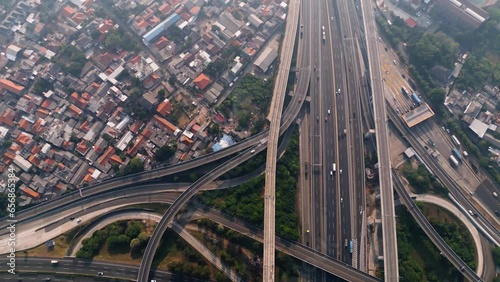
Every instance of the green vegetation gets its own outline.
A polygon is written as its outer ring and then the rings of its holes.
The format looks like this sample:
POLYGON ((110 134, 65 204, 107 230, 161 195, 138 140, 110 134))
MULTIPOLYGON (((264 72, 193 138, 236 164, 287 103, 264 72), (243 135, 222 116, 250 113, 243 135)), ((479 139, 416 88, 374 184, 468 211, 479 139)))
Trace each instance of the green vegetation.
POLYGON ((38 95, 42 95, 42 93, 48 90, 53 90, 53 84, 43 78, 39 78, 35 84, 32 89, 33 92, 38 95))
MULTIPOLYGON (((460 281, 463 275, 444 257, 428 238, 409 213, 404 207, 398 207, 397 212, 398 216, 397 221, 398 257, 399 261, 399 271, 402 275, 401 281, 415 282, 416 281, 460 281)), ((459 256, 472 267, 475 267, 473 242, 465 227, 455 222, 456 218, 449 220, 450 216, 446 214, 442 211, 438 210, 437 215, 430 218, 430 222, 442 237, 459 256)))
POLYGON ((498 85, 500 82, 500 38, 498 35, 498 24, 500 24, 500 8, 489 8, 490 18, 476 30, 464 33, 458 33, 456 37, 463 49, 471 51, 463 67, 460 75, 455 84, 458 89, 464 89, 471 88, 475 90, 481 89, 485 84, 498 85))
POLYGON ((9 203, 7 194, 5 193, 0 193, 0 218, 7 216, 8 212, 7 213, 7 208, 9 203))
POLYGON ((183 36, 182 30, 175 25, 173 25, 167 29, 167 35, 168 39, 173 41, 178 45, 182 44, 184 39, 184 34, 183 36))
POLYGON ((59 58, 60 60, 59 64, 63 69, 64 71, 69 73, 74 76, 79 76, 87 60, 83 53, 79 51, 79 50, 72 46, 66 45, 61 48, 61 54, 59 58))
MULTIPOLYGON (((262 259, 263 246, 262 244, 234 231, 207 219, 201 219, 197 221, 200 233, 193 234, 207 247, 238 273, 245 282, 262 281, 261 270, 256 264, 256 258, 262 259)), ((295 259, 280 252, 276 253, 276 281, 290 281, 290 278, 297 278, 299 275, 300 262, 295 259)))
POLYGON ((124 167, 122 171, 117 172, 116 175, 118 177, 136 173, 144 171, 144 165, 141 159, 137 158, 132 158, 130 162, 124 167))
POLYGON ((386 37, 392 47, 396 50, 398 55, 402 61, 406 61, 406 57, 403 54, 404 51, 400 48, 402 43, 406 43, 405 51, 409 59, 409 73, 424 93, 428 95, 430 101, 435 112, 439 115, 443 113, 444 105, 443 107, 444 96, 440 87, 433 82, 430 75, 430 71, 434 66, 441 65, 448 68, 453 68, 454 62, 458 53, 458 49, 459 45, 449 37, 443 33, 439 32, 435 34, 424 33, 419 27, 413 28, 408 27, 404 21, 398 17, 395 18, 391 26, 384 19, 380 17, 376 19, 381 31, 386 37))
POLYGON ((132 249, 132 256, 140 257, 146 246, 150 236, 141 230, 145 230, 145 226, 141 223, 137 221, 133 221, 129 222, 125 221, 121 221, 108 225, 105 229, 99 230, 93 233, 91 238, 84 239, 81 248, 77 253, 77 257, 82 258, 92 258, 98 254, 100 250, 104 245, 106 243, 109 254, 120 253, 129 253, 132 249))
POLYGON ((227 63, 226 61, 222 59, 218 59, 218 60, 209 64, 204 71, 205 74, 210 77, 214 79, 215 79, 224 72, 227 68, 227 63))
POLYGON ((496 246, 495 246, 492 252, 493 254, 493 258, 496 266, 500 266, 500 247, 496 246))
POLYGON ((111 29, 105 36, 104 43, 105 47, 113 51, 117 51, 122 50, 131 51, 138 50, 139 48, 126 32, 123 29, 119 28, 117 29, 111 29))
POLYGON ((160 263, 166 260, 167 264, 168 270, 182 277, 178 277, 182 281, 188 281, 190 277, 213 281, 215 277, 225 277, 222 273, 217 270, 211 265, 209 265, 199 253, 181 239, 175 232, 168 228, 163 236, 154 258, 153 263, 153 267, 160 267, 160 263))
POLYGON ((409 163, 405 163, 404 167, 402 168, 402 172, 405 177, 409 182, 412 187, 416 189, 415 193, 426 193, 431 190, 435 192, 436 194, 447 195, 448 191, 445 187, 443 187, 437 179, 427 171, 426 167, 422 164, 419 164, 417 170, 409 163))
POLYGON ((273 89, 272 90, 273 84, 271 80, 265 81, 257 78, 254 76, 248 75, 243 78, 241 82, 218 108, 225 116, 229 116, 231 112, 235 114, 238 121, 238 125, 237 130, 248 130, 253 127, 253 132, 260 132, 263 128, 265 120, 271 100, 273 89))
MULTIPOLYGON (((299 169, 299 150, 298 133, 296 132, 292 138, 286 152, 277 164, 276 178, 280 180, 276 182, 276 233, 285 238, 293 240, 298 240, 300 236, 299 232, 298 217, 295 210, 295 194, 299 169)), ((200 197, 202 202, 219 209, 228 214, 248 221, 260 227, 263 225, 263 192, 265 180, 263 175, 248 182, 226 191, 212 191, 204 192, 200 197)))
POLYGON ((158 149, 155 154, 155 160, 161 163, 165 162, 171 158, 175 153, 177 149, 177 144, 175 143, 171 143, 173 144, 166 145, 158 149))

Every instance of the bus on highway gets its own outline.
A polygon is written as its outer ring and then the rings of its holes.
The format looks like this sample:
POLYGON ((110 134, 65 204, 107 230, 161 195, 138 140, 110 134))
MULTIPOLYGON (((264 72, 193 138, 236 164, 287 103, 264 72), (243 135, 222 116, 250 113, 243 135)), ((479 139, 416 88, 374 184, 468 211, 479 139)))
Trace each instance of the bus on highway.
POLYGON ((459 165, 459 163, 457 159, 452 155, 451 154, 449 158, 451 163, 456 167, 460 166, 459 165))
POLYGON ((455 135, 452 135, 451 138, 454 143, 458 146, 460 146, 461 145, 459 141, 455 135))
POLYGON ((351 239, 349 246, 350 250, 351 255, 353 251, 353 243, 351 239))

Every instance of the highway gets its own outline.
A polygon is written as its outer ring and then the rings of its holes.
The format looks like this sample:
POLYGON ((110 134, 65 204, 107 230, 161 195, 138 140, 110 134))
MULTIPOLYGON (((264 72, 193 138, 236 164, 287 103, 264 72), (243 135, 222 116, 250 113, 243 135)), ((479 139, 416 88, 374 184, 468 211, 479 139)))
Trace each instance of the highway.
MULTIPOLYGON (((470 281, 482 281, 480 277, 457 255, 437 232, 430 223, 411 198, 409 194, 406 190, 398 175, 394 171, 393 173, 394 187, 400 197, 400 198, 418 224, 424 231, 434 244, 451 263, 470 281)), ((477 248, 481 248, 481 246, 476 246, 477 248)))
POLYGON ((419 155, 434 174, 456 199, 466 210, 471 210, 476 216, 473 222, 477 223, 481 227, 480 230, 492 242, 497 245, 500 240, 500 231, 492 223, 488 221, 468 198, 468 193, 463 191, 447 173, 443 169, 435 159, 430 156, 414 134, 407 126, 402 123, 402 121, 393 110, 389 110, 388 115, 393 123, 407 141, 419 155), (486 233, 481 230, 484 229, 486 233))
MULTIPOLYGON (((87 216, 82 215, 82 211, 68 211, 65 207, 59 209, 58 213, 48 217, 38 218, 33 224, 39 227, 37 232, 42 232, 35 238, 41 238, 40 243, 32 242, 36 245, 45 242, 43 232, 53 232, 52 233, 51 239, 73 228, 77 224, 67 219, 61 219, 63 212, 70 212, 65 216, 81 216, 84 221, 95 220, 103 215, 106 216, 113 215, 117 213, 116 209, 141 203, 171 203, 178 197, 176 193, 166 192, 156 185, 150 185, 149 188, 140 186, 127 188, 126 193, 119 192, 119 195, 112 192, 102 195, 96 195, 86 199, 88 202, 84 212, 87 216)), ((276 237, 277 249, 283 252, 349 281, 379 281, 378 279, 367 274, 347 266, 339 262, 332 258, 310 249, 305 246, 276 237)), ((193 206, 199 211, 199 215, 219 223, 221 223, 238 232, 262 242, 262 230, 261 230, 233 217, 228 216, 218 211, 199 204, 193 203, 193 206)), ((183 213, 182 216, 187 216, 189 213, 183 213)), ((192 220, 197 220, 193 216, 192 220)))
POLYGON ((372 90, 376 139, 379 170, 379 180, 382 223, 384 270, 384 281, 399 281, 399 276, 397 246, 396 229, 395 210, 392 183, 390 158, 389 154, 390 150, 388 136, 386 105, 382 80, 377 43, 378 42, 377 29, 373 13, 373 1, 359 1, 363 16, 363 21, 369 66, 370 80, 372 90))
MULTIPOLYGON (((135 280, 138 270, 138 266, 117 263, 105 262, 101 262, 67 258, 61 259, 57 258, 58 266, 52 266, 51 263, 52 258, 18 257, 16 261, 16 268, 17 274, 13 275, 9 273, 2 273, 0 276, 0 281, 19 281, 13 279, 22 279, 22 281, 43 281, 46 277, 51 277, 53 281, 97 281, 97 273, 102 271, 105 277, 135 280), (61 274, 74 274, 75 277, 69 279, 61 274), (42 272, 45 273, 56 273, 56 275, 42 274, 35 275, 42 272), (83 278, 77 278, 80 274, 83 278), (84 276, 91 277, 86 279, 84 276)), ((156 271, 155 276, 158 281, 179 281, 180 276, 164 271, 156 271)), ((0 257, 0 264, 6 265, 8 258, 0 257)), ((192 279, 192 281, 203 281, 196 279, 192 279)))
POLYGON ((274 84, 273 97, 271 102, 269 118, 270 122, 266 163, 264 201, 264 227, 263 274, 263 280, 272 282, 275 278, 275 192, 276 172, 277 152, 280 127, 284 101, 286 93, 287 85, 297 32, 300 7, 300 0, 290 0, 288 4, 288 11, 285 32, 281 47, 280 62, 277 76, 275 78, 274 84))

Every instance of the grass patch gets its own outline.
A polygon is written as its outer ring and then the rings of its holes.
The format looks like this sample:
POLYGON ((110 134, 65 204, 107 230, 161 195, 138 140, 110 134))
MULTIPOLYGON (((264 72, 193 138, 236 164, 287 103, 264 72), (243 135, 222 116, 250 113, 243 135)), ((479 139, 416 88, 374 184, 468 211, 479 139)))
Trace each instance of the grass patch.
POLYGON ((64 234, 53 239, 55 244, 54 248, 47 248, 45 244, 43 244, 31 249, 17 253, 18 258, 25 257, 25 256, 32 257, 39 257, 58 258, 62 258, 66 255, 66 251, 68 247, 68 243, 67 236, 64 234))

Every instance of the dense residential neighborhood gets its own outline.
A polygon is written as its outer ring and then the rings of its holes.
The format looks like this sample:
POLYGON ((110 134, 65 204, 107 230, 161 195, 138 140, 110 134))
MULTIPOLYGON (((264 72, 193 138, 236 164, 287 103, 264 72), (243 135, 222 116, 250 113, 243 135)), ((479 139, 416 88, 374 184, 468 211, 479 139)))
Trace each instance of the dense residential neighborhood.
POLYGON ((69 190, 79 189, 107 178, 156 167, 165 162, 174 163, 185 161, 224 147, 251 134, 254 120, 249 121, 226 105, 219 109, 228 96, 249 76, 264 80, 273 75, 273 65, 279 53, 279 41, 287 14, 287 1, 275 0, 241 2, 230 7, 226 0, 206 1, 113 0, 101 1, 86 0, 56 1, 25 0, 20 2, 9 11, 0 23, 0 68, 0 153, 1 190, 5 189, 7 168, 13 165, 19 178, 18 187, 22 195, 19 202, 21 206, 50 199, 69 190))

